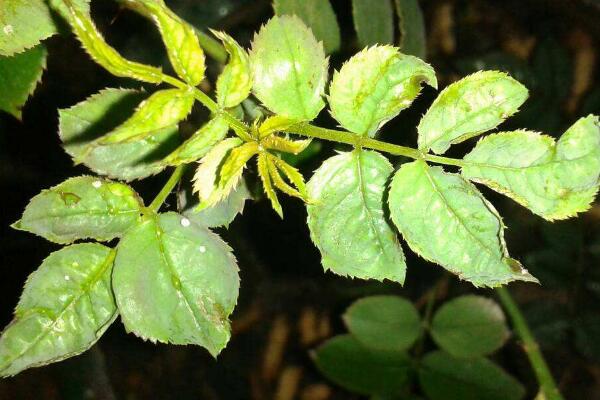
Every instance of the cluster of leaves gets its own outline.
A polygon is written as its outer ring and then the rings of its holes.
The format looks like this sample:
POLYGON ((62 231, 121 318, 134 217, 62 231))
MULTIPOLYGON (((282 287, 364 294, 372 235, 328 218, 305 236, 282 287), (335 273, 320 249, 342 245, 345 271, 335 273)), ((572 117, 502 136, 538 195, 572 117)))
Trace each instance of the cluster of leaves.
MULTIPOLYGON (((119 314, 127 330, 144 339, 179 344, 199 344, 216 356, 231 337, 228 319, 237 301, 239 283, 237 265, 229 247, 207 228, 227 224, 242 208, 247 194, 242 175, 250 160, 256 156, 258 174, 275 212, 283 216, 276 189, 306 201, 311 236, 322 255, 323 268, 344 276, 404 282, 406 266, 402 248, 387 213, 412 250, 477 286, 497 286, 514 280, 537 281, 517 261, 509 257, 503 238, 504 224, 495 209, 469 180, 479 182, 511 197, 548 220, 566 218, 588 208, 598 188, 600 169, 600 128, 595 115, 578 120, 558 142, 532 131, 501 132, 484 138, 462 161, 439 156, 450 147, 498 126, 524 103, 528 90, 506 74, 493 71, 475 73, 445 88, 418 125, 418 150, 396 146, 373 139, 383 125, 413 103, 423 84, 438 87, 432 66, 387 44, 364 48, 333 75, 327 97, 332 115, 346 131, 328 130, 308 124, 324 109, 329 64, 322 44, 297 16, 274 16, 257 32, 249 53, 224 32, 213 32, 228 52, 229 60, 216 82, 216 101, 196 87, 205 76, 205 55, 193 28, 167 8, 162 0, 130 0, 124 4, 154 21, 160 32, 177 79, 158 68, 126 59, 107 43, 92 21, 86 1, 59 0, 50 3, 67 21, 88 54, 111 74, 155 85, 168 84, 141 101, 142 93, 125 89, 106 89, 69 109, 60 110, 60 137, 73 160, 110 179, 84 176, 68 180, 34 197, 14 227, 68 246, 51 255, 28 280, 13 321, 0 337, 0 374, 4 376, 78 354, 90 347, 119 314), (355 148, 326 160, 307 184, 299 171, 280 157, 282 153, 297 154, 306 149, 311 140, 291 140, 289 133, 353 144, 355 148), (199 204, 185 215, 157 212, 181 174, 183 164, 200 161, 193 181, 199 204), (119 181, 131 181, 155 174, 172 165, 177 171, 152 203, 147 207, 131 187, 119 181), (189 115, 196 100, 211 111, 210 120, 181 145, 177 140, 178 124, 189 115), (240 103, 253 94, 267 110, 267 116, 246 121, 240 103), (386 157, 368 147, 416 159, 395 171, 386 157), (461 166, 461 173, 451 173, 428 164, 431 160, 461 166), (82 240, 109 241, 120 239, 114 249, 98 243, 72 243, 82 240)), ((21 16, 37 3, 9 0, 15 4, 9 17, 19 30, 26 29, 21 16)))
POLYGON ((313 358, 318 368, 326 377, 349 391, 382 399, 393 399, 406 398, 417 391, 414 387, 417 380, 422 392, 429 400, 472 399, 518 400, 524 397, 525 390, 519 382, 486 357, 502 347, 510 335, 501 308, 491 299, 469 294, 446 302, 436 311, 431 321, 422 321, 413 304, 403 298, 395 296, 374 296, 361 299, 352 304, 342 316, 349 333, 330 339, 313 352, 313 358), (425 334, 429 334, 439 349, 421 355, 425 334))

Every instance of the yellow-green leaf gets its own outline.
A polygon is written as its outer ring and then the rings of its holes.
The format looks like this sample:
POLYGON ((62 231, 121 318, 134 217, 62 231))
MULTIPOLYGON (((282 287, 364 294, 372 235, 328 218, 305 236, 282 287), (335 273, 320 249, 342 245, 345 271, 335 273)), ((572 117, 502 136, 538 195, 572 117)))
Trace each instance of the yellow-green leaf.
POLYGON ((249 57, 246 51, 230 36, 223 32, 213 31, 211 32, 220 39, 229 55, 229 60, 217 80, 216 87, 216 91, 217 101, 220 107, 225 108, 235 107, 249 96, 252 85, 252 78, 249 57))

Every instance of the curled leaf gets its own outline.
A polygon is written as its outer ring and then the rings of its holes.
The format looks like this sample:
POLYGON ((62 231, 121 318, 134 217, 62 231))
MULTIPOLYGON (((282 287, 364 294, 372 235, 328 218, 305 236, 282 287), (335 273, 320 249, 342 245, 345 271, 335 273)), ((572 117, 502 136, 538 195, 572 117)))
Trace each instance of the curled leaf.
POLYGON ((213 31, 211 32, 220 39, 229 55, 229 61, 217 79, 216 88, 217 101, 220 107, 225 108, 235 107, 249 96, 252 85, 252 78, 249 57, 246 51, 230 36, 223 32, 213 31))

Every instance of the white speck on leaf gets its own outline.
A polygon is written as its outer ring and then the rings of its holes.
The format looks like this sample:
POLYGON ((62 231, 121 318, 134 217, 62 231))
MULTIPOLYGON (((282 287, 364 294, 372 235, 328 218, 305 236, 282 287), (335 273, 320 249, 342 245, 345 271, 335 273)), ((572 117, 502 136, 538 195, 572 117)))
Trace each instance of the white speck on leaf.
POLYGON ((70 276, 66 275, 64 277, 65 281, 69 281, 70 280, 70 276))
POLYGON ((92 186, 97 189, 101 187, 102 186, 102 182, 98 180, 92 183, 92 186))
POLYGON ((190 220, 184 217, 184 218, 181 219, 181 225, 184 227, 189 227, 191 223, 190 220))
POLYGON ((12 25, 6 25, 5 27, 4 25, 3 31, 6 35, 10 35, 14 33, 14 31, 12 25))
POLYGON ((204 246, 200 246, 200 251, 201 253, 205 253, 206 251, 206 247, 204 246))

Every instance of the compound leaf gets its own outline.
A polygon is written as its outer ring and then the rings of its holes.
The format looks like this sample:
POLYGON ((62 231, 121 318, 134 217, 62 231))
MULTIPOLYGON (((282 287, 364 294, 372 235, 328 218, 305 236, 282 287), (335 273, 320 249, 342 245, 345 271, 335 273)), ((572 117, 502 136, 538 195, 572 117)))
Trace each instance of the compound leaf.
POLYGON ((51 254, 34 273, 29 276, 19 302, 15 310, 15 318, 2 333, 0 340, 0 376, 11 376, 27 368, 41 366, 77 355, 87 350, 95 343, 117 316, 117 311, 111 286, 111 278, 114 256, 114 251, 102 245, 87 243, 69 246, 51 254))
POLYGON ((236 261, 229 247, 219 236, 175 213, 168 213, 150 217, 128 232, 119 243, 113 277, 113 286, 117 303, 122 320, 127 330, 144 339, 173 344, 195 344, 204 346, 214 357, 224 348, 230 337, 230 324, 228 319, 236 304, 239 288, 239 279, 236 261))
POLYGON ((0 109, 9 113, 19 119, 21 118, 21 109, 35 89, 41 79, 46 63, 47 51, 42 44, 21 53, 10 57, 0 56, 0 109))
POLYGON ((89 176, 83 176, 69 179, 54 187, 43 191, 32 199, 26 208, 20 221, 12 225, 17 229, 26 231, 36 234, 56 243, 70 243, 76 240, 89 238, 101 241, 108 241, 120 236, 128 229, 139 221, 143 205, 141 200, 132 188, 124 184, 89 176))
POLYGON ((509 257, 503 238, 504 226, 500 217, 491 204, 487 202, 475 187, 459 175, 446 173, 439 167, 430 167, 423 161, 416 161, 402 165, 393 178, 389 196, 390 213, 393 221, 413 251, 425 258, 440 265, 477 286, 498 286, 515 280, 530 281, 538 281, 517 261, 509 257))
POLYGON ((426 52, 426 36, 424 19, 422 11, 418 0, 395 0, 396 8, 399 19, 400 40, 399 47, 403 53, 413 55, 425 60, 426 52))
POLYGON ((323 42, 325 52, 329 54, 339 50, 340 44, 340 31, 336 16, 329 0, 273 0, 273 6, 274 10, 277 15, 296 15, 311 29, 317 39, 323 42))
POLYGON ((600 127, 598 117, 591 115, 580 119, 564 133, 557 143, 553 138, 528 131, 503 132, 485 137, 477 145, 465 158, 466 164, 462 169, 463 176, 474 181, 482 183, 499 192, 505 194, 545 219, 552 220, 568 218, 588 209, 593 201, 598 188, 600 173, 600 127))
POLYGON ((401 54, 397 47, 387 46, 374 46, 363 50, 351 58, 333 77, 330 88, 329 100, 333 117, 345 128, 355 133, 365 136, 373 137, 381 126, 411 104, 421 91, 421 84, 424 82, 437 88, 437 82, 435 73, 431 66, 416 57, 401 54))
POLYGON ((250 56, 254 81, 253 91, 256 96, 267 108, 273 112, 298 121, 311 120, 317 116, 325 104, 322 98, 327 77, 327 71, 328 63, 325 56, 322 44, 317 42, 311 31, 298 17, 285 15, 274 17, 255 35, 250 56))
POLYGON ((386 351, 405 351, 415 343, 421 331, 421 322, 419 314, 411 302, 403 298, 396 296, 381 295, 368 297, 357 300, 344 313, 343 318, 350 333, 362 344, 371 349, 386 351))
POLYGON ((216 88, 217 103, 224 108, 230 108, 238 105, 249 96, 252 86, 252 78, 249 57, 246 51, 230 36, 223 32, 212 31, 214 35, 221 39, 225 48, 229 55, 229 61, 217 79, 216 88))
POLYGON ((198 85, 204 77, 205 71, 205 56, 200 44, 194 28, 170 10, 165 4, 163 0, 133 0, 129 6, 139 10, 143 14, 150 16, 160 31, 163 41, 166 47, 169 59, 177 75, 184 79, 189 85, 194 86, 198 85))
POLYGON ((165 159, 163 163, 170 165, 178 165, 192 162, 198 160, 206 154, 220 141, 225 137, 229 129, 229 125, 222 116, 216 116, 203 126, 186 141, 165 159))
POLYGON ((171 127, 187 117, 191 110, 194 103, 194 97, 190 91, 178 89, 166 89, 155 92, 147 99, 142 102, 132 116, 121 125, 101 139, 100 144, 104 144, 127 143, 141 140, 150 136, 155 132, 171 127))
POLYGON ((397 396, 405 391, 410 379, 411 360, 405 353, 394 351, 380 351, 367 348, 350 335, 339 335, 329 340, 313 353, 314 362, 321 373, 334 382, 350 391, 364 395, 382 395, 397 396))
POLYGON ((436 313, 433 318, 430 330, 434 340, 443 350, 456 357, 474 358, 490 354, 501 347, 509 337, 509 333, 503 311, 493 300, 480 296, 469 295, 459 297, 445 303, 436 313))
POLYGON ((160 172, 166 166, 160 161, 174 150, 178 143, 177 129, 173 126, 161 129, 145 139, 129 143, 122 143, 107 145, 98 145, 97 139, 116 128, 128 118, 142 98, 142 94, 133 90, 119 89, 105 89, 86 100, 70 108, 59 110, 59 134, 66 152, 74 158, 77 162, 82 163, 98 174, 128 181, 143 178, 160 172))
POLYGON ((271 203, 272 207, 283 220, 283 211, 276 192, 273 187, 273 184, 271 176, 271 168, 270 164, 273 162, 269 158, 266 152, 260 152, 257 158, 257 165, 258 173, 262 183, 264 192, 271 203))
POLYGON ((352 152, 342 153, 325 161, 306 185, 310 202, 307 206, 308 214, 308 224, 312 239, 321 252, 323 268, 337 274, 365 279, 390 280, 400 283, 404 282, 406 266, 404 256, 396 235, 386 220, 383 208, 386 183, 393 170, 386 158, 375 152, 358 150, 352 152))
POLYGON ((463 400, 467 399, 506 400, 521 400, 525 394, 525 389, 515 378, 509 375, 501 368, 489 360, 484 358, 468 359, 456 358, 439 350, 428 354, 423 358, 419 372, 420 384, 428 398, 432 400, 463 400))
POLYGON ((394 44, 394 11, 390 0, 379 0, 375 1, 369 0, 352 0, 352 13, 360 47, 365 47, 378 44, 394 44))
POLYGON ((481 71, 468 76, 450 85, 441 92, 418 125, 418 148, 424 151, 432 150, 438 154, 444 153, 452 144, 459 143, 496 127, 507 118, 515 113, 528 97, 528 90, 521 84, 503 72, 493 71, 481 71))

